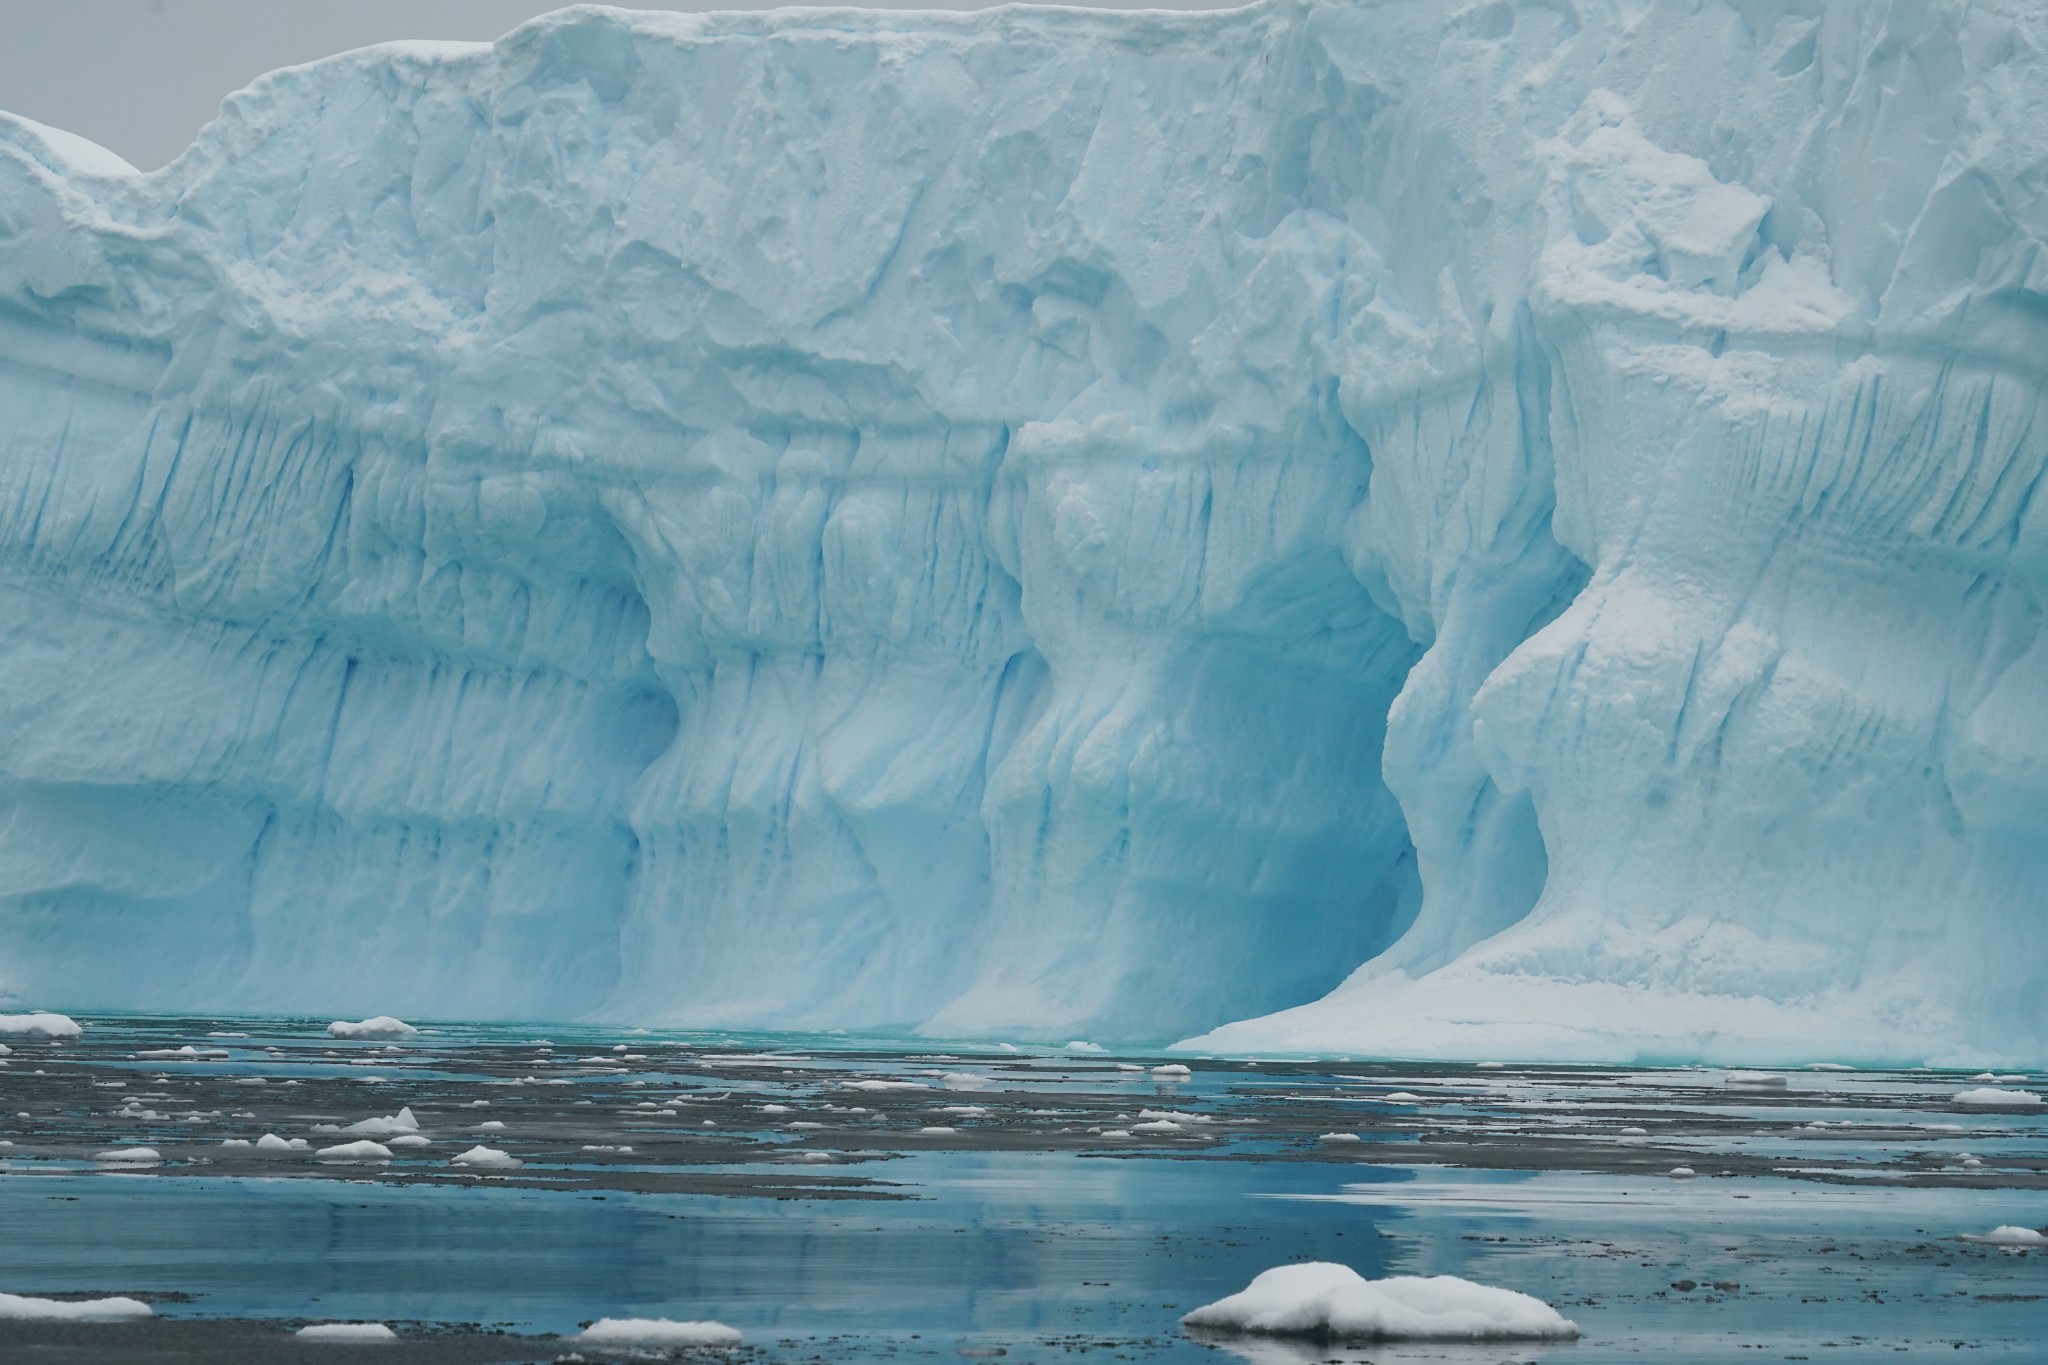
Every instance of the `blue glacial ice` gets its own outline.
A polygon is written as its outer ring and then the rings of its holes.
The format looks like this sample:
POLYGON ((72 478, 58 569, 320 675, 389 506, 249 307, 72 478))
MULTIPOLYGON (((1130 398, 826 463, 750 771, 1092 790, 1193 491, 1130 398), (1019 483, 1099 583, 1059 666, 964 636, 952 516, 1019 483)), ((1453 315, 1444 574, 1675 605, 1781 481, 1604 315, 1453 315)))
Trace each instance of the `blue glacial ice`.
POLYGON ((1172 1040, 1205 1050, 1775 1061, 2048 1058, 2048 498, 2048 11, 2028 0, 1378 3, 1271 0, 1240 12, 658 15, 570 9, 486 45, 389 45, 275 73, 233 97, 184 157, 150 175, 53 129, 0 118, 0 1004, 916 1029, 933 1035, 1172 1040))

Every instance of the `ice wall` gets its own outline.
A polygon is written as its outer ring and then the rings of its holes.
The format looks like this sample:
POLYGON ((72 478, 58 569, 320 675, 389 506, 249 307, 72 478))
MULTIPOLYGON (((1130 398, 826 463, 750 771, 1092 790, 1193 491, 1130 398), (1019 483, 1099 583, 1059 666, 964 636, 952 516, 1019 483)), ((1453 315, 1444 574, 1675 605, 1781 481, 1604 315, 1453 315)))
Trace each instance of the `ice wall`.
POLYGON ((1415 1054, 1794 1058, 2048 1055, 2042 900, 2048 881, 2048 512, 2032 500, 2048 451, 2037 417, 2048 348, 2048 15, 2007 3, 1285 3, 1222 14, 662 15, 571 9, 486 46, 387 46, 275 74, 233 98, 188 154, 152 176, 20 120, 0 134, 0 988, 48 1004, 334 1010, 1161 1039, 1244 1018, 1194 1046, 1415 1054))

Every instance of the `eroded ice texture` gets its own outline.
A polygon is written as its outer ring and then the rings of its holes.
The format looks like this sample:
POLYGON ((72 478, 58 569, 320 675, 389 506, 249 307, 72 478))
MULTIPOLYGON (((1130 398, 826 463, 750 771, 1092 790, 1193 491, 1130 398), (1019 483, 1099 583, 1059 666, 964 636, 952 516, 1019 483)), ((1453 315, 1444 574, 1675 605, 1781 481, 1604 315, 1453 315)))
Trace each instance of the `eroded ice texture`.
POLYGON ((2029 3, 1299 3, 1221 14, 555 15, 487 46, 405 44, 282 71, 235 97, 184 158, 151 176, 24 122, 0 138, 0 988, 21 1003, 313 1010, 1162 1039, 1277 1010, 1203 1045, 1428 1054, 1886 1059, 2042 1053, 2048 833, 2048 533, 2040 382, 2048 349, 2048 13, 2029 3))

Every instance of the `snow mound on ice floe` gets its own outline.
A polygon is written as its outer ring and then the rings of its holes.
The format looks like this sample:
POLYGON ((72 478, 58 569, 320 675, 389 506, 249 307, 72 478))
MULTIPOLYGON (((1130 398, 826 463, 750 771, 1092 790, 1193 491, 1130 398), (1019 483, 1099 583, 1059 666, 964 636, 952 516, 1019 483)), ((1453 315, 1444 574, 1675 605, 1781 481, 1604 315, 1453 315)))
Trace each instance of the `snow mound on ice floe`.
POLYGON ((2048 1246, 2048 1236, 2036 1229, 2014 1225, 2001 1225, 1985 1235, 1965 1234, 1959 1239, 1963 1241, 2009 1247, 2039 1247, 2048 1246))
POLYGON ((70 1301, 31 1297, 0 1293, 0 1320, 38 1320, 103 1321, 147 1317, 152 1315, 151 1307, 140 1301, 125 1297, 70 1301))
POLYGON ((390 1327, 381 1323, 352 1322, 313 1324, 301 1328, 293 1335, 303 1340, 339 1343, 364 1343, 397 1341, 397 1336, 390 1327))
POLYGON ((1275 1267, 1257 1276, 1245 1290, 1188 1313, 1182 1320, 1186 1326, 1224 1331, 1328 1340, 1409 1340, 1462 1341, 1576 1339, 1579 1328, 1538 1299, 1515 1291, 1479 1285, 1455 1276, 1414 1277, 1400 1276, 1368 1281, 1344 1265, 1318 1262, 1275 1267))
POLYGON ((1983 1087, 1958 1092, 1953 1099, 1956 1104, 1967 1107, 1982 1108, 2028 1108, 2041 1106, 2043 1101, 2040 1095, 2031 1092, 1983 1087))
POLYGON ((651 1346, 738 1346, 743 1337, 738 1330, 714 1321, 679 1321, 664 1319, 608 1319, 591 1323, 576 1340, 589 1344, 651 1346))
POLYGON ((80 1026, 66 1015, 46 1012, 32 1012, 24 1014, 0 1014, 0 1036, 20 1036, 51 1039, 70 1039, 79 1037, 82 1031, 80 1026))
POLYGON ((327 1032, 334 1037, 349 1039, 400 1039, 418 1036, 418 1029, 392 1016, 377 1016, 357 1022, 337 1020, 328 1025, 327 1032))

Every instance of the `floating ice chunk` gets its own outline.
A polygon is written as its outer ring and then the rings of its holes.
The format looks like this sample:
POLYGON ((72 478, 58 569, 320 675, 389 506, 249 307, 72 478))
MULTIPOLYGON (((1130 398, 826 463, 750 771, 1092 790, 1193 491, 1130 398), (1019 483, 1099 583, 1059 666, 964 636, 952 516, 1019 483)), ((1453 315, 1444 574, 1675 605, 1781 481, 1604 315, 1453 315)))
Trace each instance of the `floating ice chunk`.
POLYGON ((1174 1063, 1152 1067, 1151 1074, 1154 1078, 1166 1081, 1187 1080, 1192 1074, 1190 1068, 1182 1064, 1174 1063))
POLYGON ((934 1112, 959 1117, 985 1117, 991 1112, 987 1107, 979 1105, 947 1105, 936 1107, 934 1112))
POLYGON ((1157 1134, 1177 1134, 1185 1131, 1180 1123, 1167 1119, 1158 1119, 1134 1124, 1130 1131, 1134 1133, 1157 1134))
POLYGON ((1344 1144, 1359 1143, 1363 1140, 1358 1134, 1343 1132, 1332 1132, 1319 1135, 1317 1141, 1329 1144, 1344 1144))
POLYGON ((791 1106, 775 1103, 760 1105, 760 1112, 767 1114, 786 1114, 792 1112, 791 1106))
POLYGON ((257 1150, 268 1151, 304 1151, 309 1149, 311 1144, 304 1138, 285 1139, 271 1133, 266 1133, 253 1144, 257 1150))
POLYGON ((181 1047, 143 1050, 134 1054, 136 1058, 148 1060, 211 1060, 226 1059, 230 1057, 230 1050, 223 1048, 198 1048, 191 1045, 185 1045, 181 1047))
POLYGON ((477 1145, 451 1158, 451 1165, 494 1170, 507 1170, 521 1168, 524 1163, 503 1150, 477 1145))
POLYGON ((0 1044, 0 1058, 11 1054, 11 1048, 4 1044, 0 1044))
POLYGON ((1489 1070, 1497 1070, 1504 1069, 1506 1064, 1498 1061, 1482 1061, 1474 1064, 1476 1069, 1489 1070))
POLYGON ((608 1319, 592 1322, 575 1340, 588 1344, 655 1347, 700 1346, 739 1346, 743 1339, 738 1330, 714 1321, 679 1321, 664 1319, 608 1319))
POLYGON ((2008 1247, 2039 1247, 2048 1246, 2048 1236, 2036 1229, 2014 1225, 2000 1225, 1987 1234, 1966 1234, 1959 1240, 2008 1247))
POLYGON ((334 1037, 350 1039, 398 1039, 418 1036, 418 1029, 392 1016, 377 1016, 360 1021, 334 1021, 328 1025, 327 1032, 334 1037))
POLYGON ((2044 1102, 2040 1095, 2027 1091, 1983 1087, 1958 1092, 1954 1097, 1954 1102, 1960 1106, 1980 1108, 2032 1108, 2041 1106, 2044 1102))
POLYGON ((1694 1169, 1686 1166, 1678 1166, 1671 1169, 1668 1173, 1669 1178, 1676 1180, 1694 1179, 1697 1173, 1694 1169))
POLYGON ((1424 1102, 1422 1096, 1407 1091, 1395 1091, 1379 1097, 1386 1103, 1417 1104, 1424 1102))
POLYGON ((95 1154, 94 1160, 102 1165, 141 1166, 161 1164, 161 1154, 154 1148, 141 1146, 126 1148, 105 1150, 95 1154))
POLYGON ((1808 1063, 1805 1070, 1820 1072, 1852 1072, 1858 1069, 1853 1066, 1838 1063, 1822 1062, 1808 1063))
POLYGON ((392 1156, 391 1151, 381 1143, 365 1139, 359 1141, 320 1148, 314 1154, 317 1159, 331 1161, 389 1161, 392 1156))
POLYGON ((1758 1088, 1787 1088, 1788 1080, 1784 1075, 1776 1073, 1744 1070, 1730 1071, 1725 1078, 1725 1083, 1731 1086, 1758 1088))
POLYGON ((66 1015, 47 1012, 32 1012, 24 1014, 0 1014, 0 1036, 15 1036, 56 1040, 78 1038, 82 1032, 80 1025, 66 1015))
POLYGON ((1348 1267, 1331 1263, 1310 1263, 1276 1267, 1257 1276, 1245 1290, 1187 1314, 1182 1320, 1187 1326, 1234 1332, 1325 1340, 1390 1341, 1397 1340, 1476 1341, 1570 1339, 1578 1336, 1578 1327, 1541 1301, 1516 1291, 1476 1284, 1454 1276, 1407 1277, 1366 1280, 1348 1267))
POLYGON ((872 1093, 929 1090, 931 1086, 924 1082, 869 1079, 842 1082, 842 1088, 872 1093))
POLYGON ((503 1121, 493 1120, 488 1120, 473 1126, 473 1131, 482 1132, 501 1132, 506 1130, 506 1125, 503 1121))
POLYGON ((381 1137, 418 1132, 418 1124, 408 1105, 400 1109, 396 1115, 388 1117, 373 1117, 342 1127, 328 1125, 316 1126, 315 1132, 330 1132, 373 1137, 381 1137))
POLYGON ((922 1127, 918 1130, 919 1135, 946 1136, 956 1135, 958 1131, 955 1127, 934 1125, 922 1127))
POLYGON ((970 1073, 950 1072, 941 1075, 940 1080, 943 1087, 948 1090, 965 1091, 979 1090, 991 1084, 990 1078, 970 1073))
POLYGON ((397 1341, 398 1337, 390 1327, 381 1323, 359 1322, 313 1324, 302 1327, 293 1335, 300 1340, 334 1343, 380 1343, 397 1341))
POLYGON ((1069 1041, 1065 1046, 1066 1051, 1077 1053, 1105 1053, 1107 1049, 1093 1042, 1082 1040, 1069 1041))
POLYGON ((111 1321, 150 1317, 153 1310, 145 1303, 125 1296, 86 1300, 57 1300, 0 1293, 0 1320, 111 1321))
POLYGON ((1133 1134, 1129 1129, 1105 1129, 1099 1136, 1109 1139, 1133 1139, 1133 1134))
POLYGON ((230 1138, 223 1141, 220 1146, 227 1149, 249 1149, 253 1147, 253 1143, 247 1139, 230 1138))
POLYGON ((416 1133, 402 1133, 387 1139, 387 1145, 395 1148, 399 1147, 414 1148, 430 1146, 432 1141, 423 1135, 416 1133))

